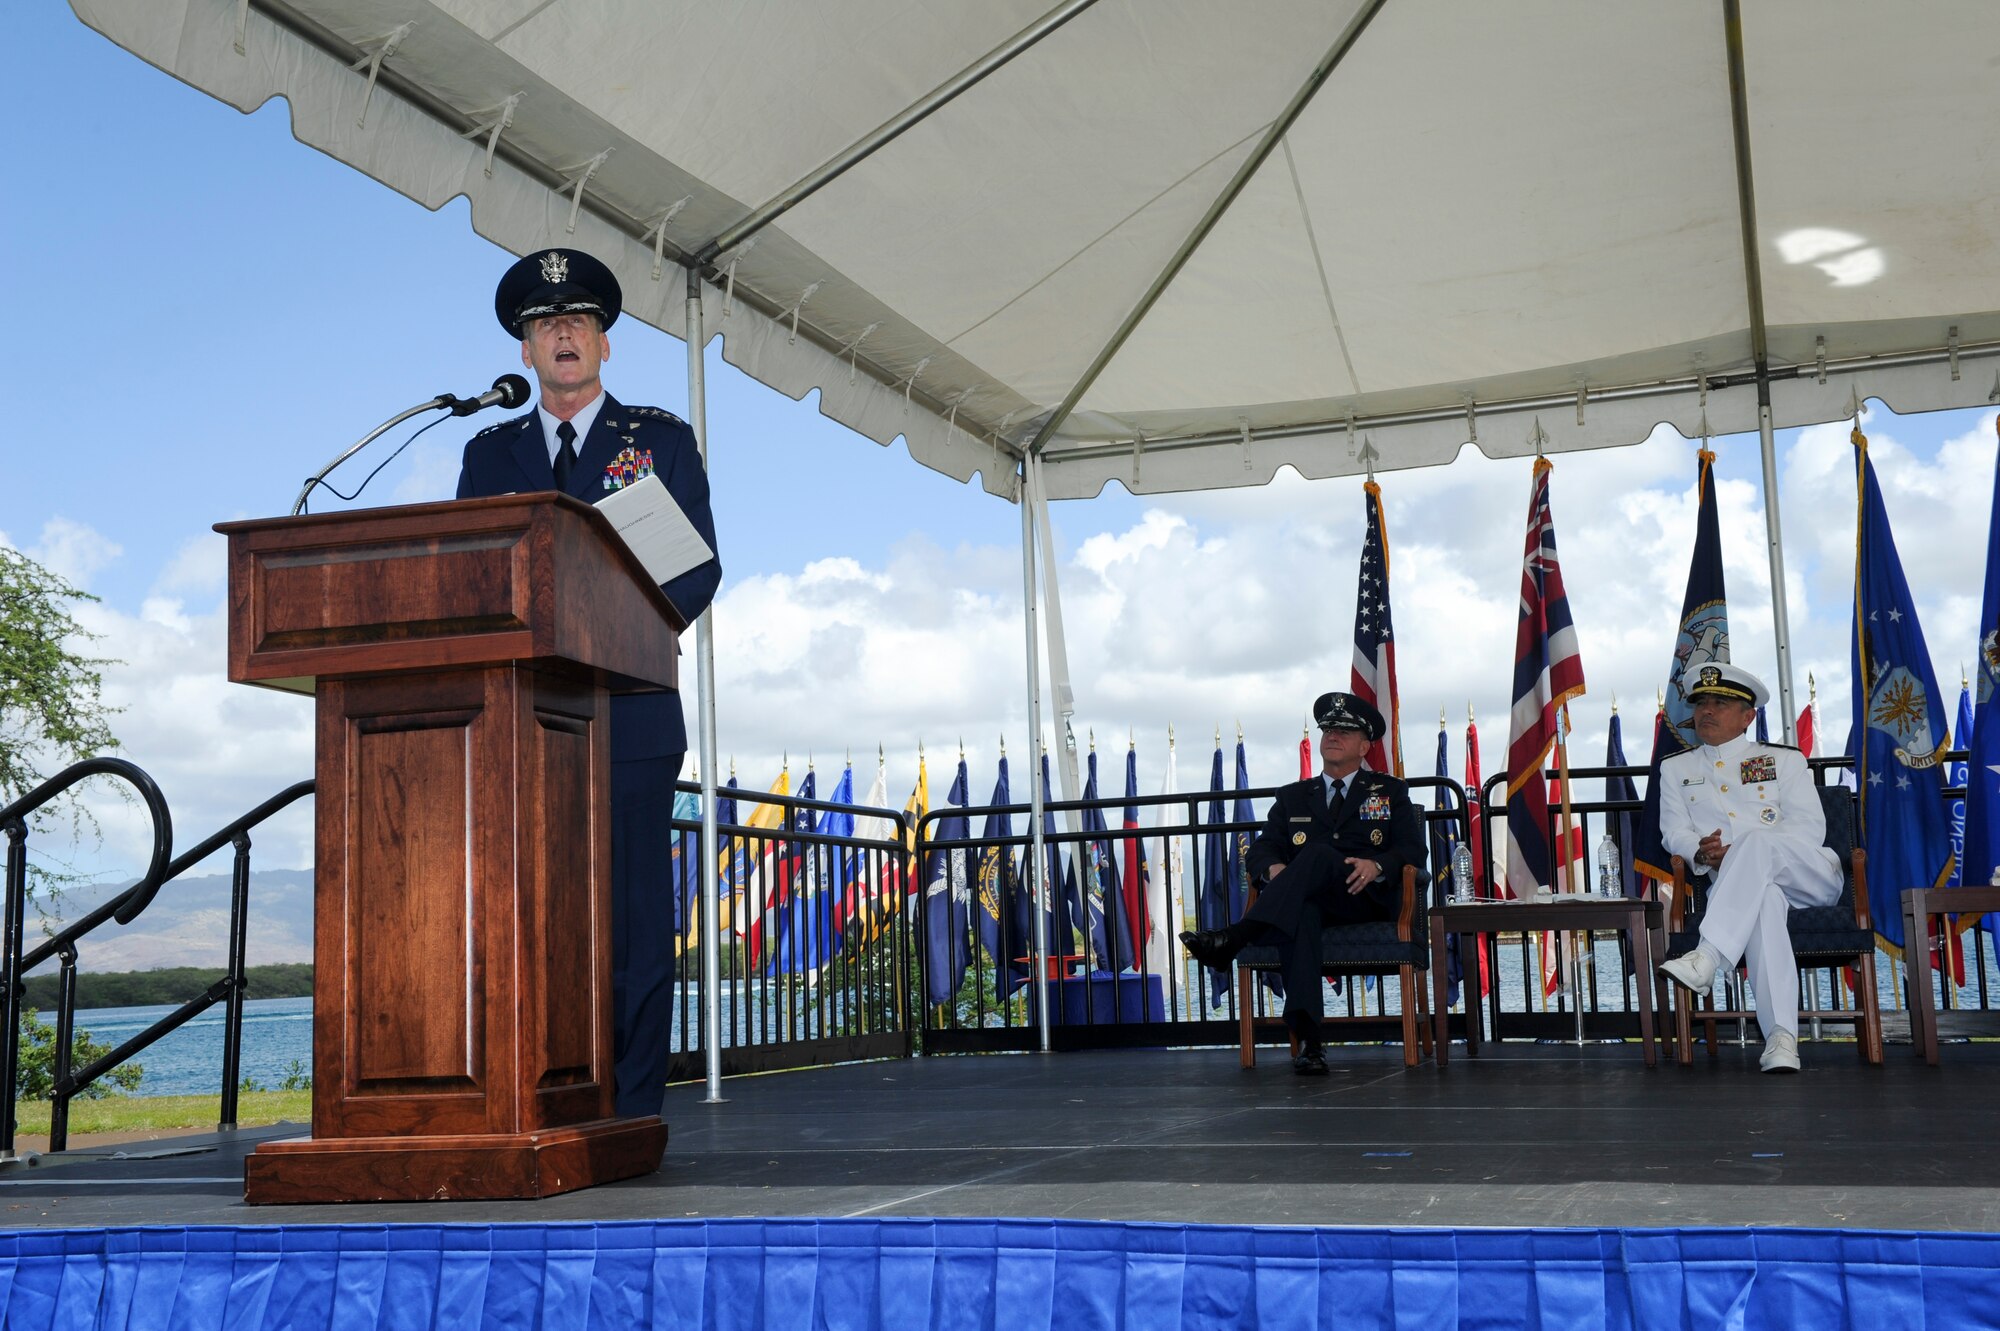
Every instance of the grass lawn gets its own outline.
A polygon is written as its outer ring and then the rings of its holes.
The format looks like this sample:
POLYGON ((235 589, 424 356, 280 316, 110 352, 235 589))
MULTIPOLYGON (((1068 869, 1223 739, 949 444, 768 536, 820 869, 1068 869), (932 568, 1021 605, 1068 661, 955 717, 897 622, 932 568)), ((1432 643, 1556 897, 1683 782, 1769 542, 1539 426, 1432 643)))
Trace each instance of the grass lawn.
MULTIPOLYGON (((218 1123, 220 1096, 121 1096, 72 1101, 68 1128, 72 1135, 99 1133, 214 1129, 218 1123)), ((281 1121, 308 1122, 311 1109, 311 1090, 248 1092, 239 1095, 238 1126, 257 1126, 281 1121)), ((46 1135, 50 1124, 50 1103, 46 1101, 21 1101, 15 1105, 19 1133, 46 1135)))

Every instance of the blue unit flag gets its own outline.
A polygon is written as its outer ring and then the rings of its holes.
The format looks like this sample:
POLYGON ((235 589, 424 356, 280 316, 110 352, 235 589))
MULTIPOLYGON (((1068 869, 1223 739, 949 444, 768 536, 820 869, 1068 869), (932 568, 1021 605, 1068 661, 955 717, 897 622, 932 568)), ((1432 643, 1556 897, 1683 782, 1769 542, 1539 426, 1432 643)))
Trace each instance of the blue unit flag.
MULTIPOLYGON (((1975 708, 1968 733, 1960 734, 1959 745, 1969 751, 1965 784, 1967 793, 1964 821, 1964 878, 1972 884, 2000 884, 2000 456, 1996 456, 1996 474, 1985 566, 1986 573, 1978 631, 1974 682, 1975 708)), ((1988 915, 1987 927, 2000 941, 2000 915, 1988 915)), ((2000 430, 2000 417, 1995 417, 1996 430, 2000 430)))
POLYGON ((1640 871, 1662 881, 1672 880, 1671 859, 1661 840, 1659 829, 1660 766, 1664 760, 1696 747, 1691 704, 1684 690, 1703 665, 1730 662, 1729 630, 1718 516, 1712 476, 1714 454, 1704 449, 1698 452, 1696 534, 1676 640, 1663 693, 1664 724, 1658 725, 1644 802, 1627 848, 1640 871))
MULTIPOLYGON (((927 1000, 935 1006, 953 1002, 969 965, 968 916, 972 880, 968 849, 931 850, 924 872, 924 967, 927 1000)), ((969 819, 960 811, 939 820, 932 838, 942 841, 961 841, 969 838, 969 819)), ((962 755, 945 803, 962 810, 968 803, 968 775, 965 761, 962 755)))
MULTIPOLYGON (((1010 814, 996 812, 986 815, 981 840, 987 843, 980 851, 976 872, 977 925, 981 944, 992 966, 997 993, 1006 998, 1027 981, 1029 972, 1023 959, 1032 956, 1031 940, 1022 924, 1027 917, 1020 909, 1017 870, 1013 848, 1003 843, 1013 837, 1010 814)), ((997 779, 989 804, 996 809, 1012 803, 1007 759, 1003 754, 999 757, 997 779)))
POLYGON ((1852 732, 1859 795, 1861 844, 1866 851, 1872 923, 1880 939, 1898 956, 1904 943, 1900 907, 1902 892, 1911 887, 1941 887, 1950 876, 1953 860, 1942 790, 1942 757, 1947 747, 1947 708, 1938 688, 1867 450, 1867 438, 1857 427, 1852 434, 1857 466, 1857 554, 1852 655, 1852 732))
POLYGON ((1087 779, 1083 797, 1089 806, 1083 811, 1083 831, 1097 836, 1083 844, 1085 867, 1082 875, 1088 910, 1089 949, 1092 970, 1123 971, 1137 966, 1137 955, 1122 906, 1122 885, 1117 856, 1109 839, 1096 839, 1109 831, 1101 808, 1095 805, 1098 795, 1096 754, 1093 748, 1088 757, 1087 779))

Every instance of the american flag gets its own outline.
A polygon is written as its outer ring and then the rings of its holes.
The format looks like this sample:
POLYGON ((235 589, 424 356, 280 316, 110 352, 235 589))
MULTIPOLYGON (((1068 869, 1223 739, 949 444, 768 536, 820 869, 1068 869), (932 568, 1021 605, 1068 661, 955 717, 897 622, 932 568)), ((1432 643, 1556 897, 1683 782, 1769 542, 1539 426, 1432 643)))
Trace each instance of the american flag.
POLYGON ((1359 564, 1350 691, 1378 709, 1387 723, 1383 739, 1371 744, 1365 759, 1368 768, 1402 777, 1403 769, 1400 740, 1394 644, 1390 609, 1389 560, 1379 487, 1371 480, 1364 487, 1367 518, 1366 535, 1359 564))
POLYGON ((1538 457, 1534 466, 1523 561, 1508 761, 1508 886, 1515 895, 1529 896, 1537 886, 1553 885, 1547 792, 1542 770, 1557 737, 1559 711, 1569 699, 1586 691, 1579 651, 1558 562, 1549 496, 1550 462, 1538 457))

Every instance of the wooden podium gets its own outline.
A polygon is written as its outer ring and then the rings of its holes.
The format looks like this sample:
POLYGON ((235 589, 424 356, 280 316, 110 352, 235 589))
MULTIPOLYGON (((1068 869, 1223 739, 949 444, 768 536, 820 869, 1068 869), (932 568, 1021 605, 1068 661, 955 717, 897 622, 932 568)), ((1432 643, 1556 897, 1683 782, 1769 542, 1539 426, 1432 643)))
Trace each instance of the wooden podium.
POLYGON ((229 679, 316 695, 316 828, 313 1101, 311 1137, 261 1144, 245 1163, 249 1203, 541 1197, 657 1170, 667 1137, 659 1117, 614 1119, 610 1022, 609 693, 675 688, 679 615, 600 515, 575 498, 549 493, 217 525, 229 545, 229 679))

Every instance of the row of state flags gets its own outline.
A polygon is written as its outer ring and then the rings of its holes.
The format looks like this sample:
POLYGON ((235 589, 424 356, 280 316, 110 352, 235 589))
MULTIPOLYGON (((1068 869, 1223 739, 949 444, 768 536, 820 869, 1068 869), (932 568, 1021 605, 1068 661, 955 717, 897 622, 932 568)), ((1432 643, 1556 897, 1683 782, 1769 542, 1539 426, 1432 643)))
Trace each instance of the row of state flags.
MULTIPOLYGON (((740 943, 752 973, 802 976, 812 984, 835 960, 875 941, 922 893, 925 996, 932 1005, 952 1003, 976 964, 1003 999, 1028 983, 1037 919, 1024 868, 1028 850, 999 844, 1014 836, 1013 815, 996 811, 1015 802, 1004 743, 984 819, 974 839, 970 814, 950 813, 933 821, 923 865, 913 865, 914 840, 906 832, 901 851, 870 852, 831 840, 889 842, 895 824, 865 810, 886 807, 886 764, 879 760, 874 784, 855 809, 853 767, 848 763, 823 809, 817 811, 742 798, 735 773, 718 793, 718 823, 756 829, 758 835, 724 834, 720 840, 721 929, 740 943)), ((1082 843, 1058 844, 1056 814, 1044 811, 1045 940, 1052 969, 1164 974, 1180 960, 1176 935, 1190 915, 1206 927, 1235 919, 1244 908, 1249 831, 1224 825, 1253 819, 1247 758, 1240 734, 1235 748, 1234 789, 1224 787, 1225 753, 1218 733, 1204 815, 1203 871, 1189 882, 1184 839, 1142 827, 1136 743, 1127 747, 1120 824, 1112 828, 1098 807, 1082 812, 1082 843)), ((672 854, 677 932, 682 950, 701 937, 697 838, 688 831, 675 836, 672 854)), ((931 813, 926 759, 920 751, 915 785, 904 809, 908 828, 931 813)), ((970 809, 971 774, 962 752, 942 809, 970 809)), ((769 794, 816 801, 817 774, 810 769, 795 791, 787 768, 767 789, 769 794)), ((682 791, 673 814, 685 824, 700 819, 699 797, 682 791)), ((1162 794, 1178 794, 1176 748, 1170 732, 1162 794)), ((1099 800, 1098 754, 1090 751, 1083 800, 1099 800)), ((1039 773, 1044 804, 1051 802, 1049 757, 1043 753, 1039 773)), ((1168 805, 1166 818, 1180 822, 1180 806, 1168 805)))
MULTIPOLYGON (((1973 679, 1962 686, 1956 729, 1969 760, 1954 772, 1943 762, 1954 729, 1939 691, 1859 422, 1853 431, 1857 504, 1850 756, 1859 804, 1859 841, 1868 854, 1871 916, 1883 946, 1897 956, 1905 944, 1898 898, 1904 888, 2000 880, 2000 531, 2000 479, 1997 475, 1973 679), (1966 787, 1964 800, 1947 809, 1945 782, 1966 787)), ((814 975, 846 948, 850 935, 869 942, 921 891, 924 895, 926 998, 939 1005, 955 998, 979 948, 1002 994, 1026 983, 1036 921, 1016 853, 991 841, 1013 835, 1010 815, 988 814, 978 848, 934 848, 920 867, 899 856, 870 857, 797 843, 729 838, 723 854, 724 925, 745 943, 752 968, 814 975)), ((1557 886, 1588 858, 1580 830, 1549 812, 1563 806, 1560 781, 1545 776, 1552 751, 1564 771, 1567 706, 1587 688, 1557 551, 1549 460, 1534 459, 1522 562, 1507 756, 1505 829, 1483 827, 1477 729, 1468 719, 1463 777, 1474 832, 1476 891, 1487 897, 1513 896, 1521 886, 1557 886)), ((1185 915, 1179 838, 1162 840, 1169 871, 1156 874, 1139 821, 1136 748, 1127 748, 1122 826, 1108 827, 1100 809, 1087 810, 1079 853, 1047 845, 1045 920, 1050 956, 1098 970, 1164 972, 1177 962, 1171 939, 1185 915)), ((1659 763, 1696 745, 1685 687, 1704 663, 1729 661, 1728 617, 1713 473, 1714 453, 1697 452, 1697 522, 1686 592, 1653 729, 1649 779, 1640 811, 1613 820, 1627 891, 1670 874, 1658 830, 1659 763)), ((1390 724, 1367 760, 1374 769, 1404 775, 1390 595, 1390 551, 1380 489, 1371 477, 1364 489, 1366 528, 1358 574, 1350 690, 1375 704, 1390 724)), ((1254 822, 1245 749, 1238 735, 1233 788, 1224 786, 1225 754, 1218 732, 1208 790, 1192 921, 1203 930, 1232 922, 1244 910, 1250 831, 1222 826, 1254 822)), ((887 820, 800 810, 790 831, 825 836, 887 837, 887 820)), ((937 823, 934 841, 971 841, 969 819, 957 814, 937 823)), ((692 921, 692 854, 678 867, 680 921, 692 921)), ((962 754, 945 805, 969 808, 970 777, 962 754)), ((918 819, 930 810, 922 756, 906 813, 918 819)), ((1795 725, 1809 757, 1822 732, 1810 704, 1795 725)), ((1007 760, 1002 752, 989 807, 1013 802, 1007 760)), ((1626 766, 1621 723, 1613 708, 1606 765, 1626 766)), ((1434 870, 1448 873, 1455 844, 1442 831, 1432 847, 1434 870)), ((743 825, 776 830, 780 809, 759 803, 743 825)), ((1092 746, 1084 799, 1099 799, 1097 754, 1092 746)), ((863 805, 883 807, 886 781, 881 766, 863 805)), ((851 764, 829 802, 852 804, 851 764)), ((1621 777, 1607 797, 1639 801, 1635 784, 1621 777)), ((1315 772, 1311 742, 1300 740, 1300 777, 1315 772)), ((719 796, 719 820, 735 824, 735 795, 719 796)), ((1172 738, 1163 792, 1177 793, 1172 738)), ((1436 774, 1447 777, 1446 737, 1441 723, 1436 774)), ((1043 801, 1049 801, 1049 757, 1041 755, 1043 801)), ((798 794, 813 799, 811 771, 798 794)), ((783 772, 770 791, 790 793, 783 772)), ((2000 914, 1987 919, 2000 942, 2000 914)))

